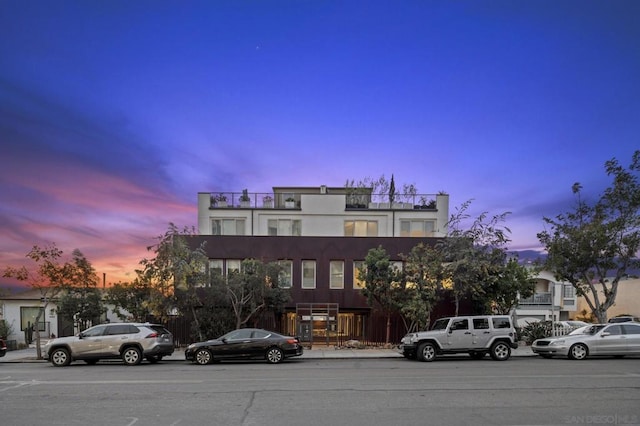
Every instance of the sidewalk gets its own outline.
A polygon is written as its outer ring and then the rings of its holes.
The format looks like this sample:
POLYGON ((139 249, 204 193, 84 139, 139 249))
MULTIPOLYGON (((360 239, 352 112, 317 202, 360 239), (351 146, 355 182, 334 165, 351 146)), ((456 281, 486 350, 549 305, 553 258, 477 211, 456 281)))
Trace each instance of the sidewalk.
MULTIPOLYGON (((383 358, 402 358, 402 355, 393 349, 353 349, 318 348, 314 349, 306 349, 301 357, 295 359, 360 359, 383 358)), ((36 347, 31 347, 27 349, 12 351, 8 351, 4 357, 0 358, 0 363, 47 362, 44 360, 36 360, 36 347)), ((529 346, 521 346, 518 349, 512 350, 512 357, 535 356, 529 346)), ((183 348, 178 348, 171 356, 163 358, 163 361, 179 361, 186 362, 183 348)))

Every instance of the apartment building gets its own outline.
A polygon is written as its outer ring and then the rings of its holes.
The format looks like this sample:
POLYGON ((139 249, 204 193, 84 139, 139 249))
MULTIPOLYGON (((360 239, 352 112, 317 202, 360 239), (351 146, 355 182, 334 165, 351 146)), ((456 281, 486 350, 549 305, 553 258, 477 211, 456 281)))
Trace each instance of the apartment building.
MULTIPOLYGON (((400 254, 407 254, 419 243, 430 244, 447 235, 446 226, 449 214, 449 196, 445 194, 398 194, 392 199, 372 193, 369 189, 321 186, 317 187, 274 187, 272 193, 214 193, 204 192, 198 194, 198 243, 204 241, 211 268, 225 274, 239 267, 244 258, 255 258, 265 262, 278 261, 284 268, 284 285, 291 290, 291 300, 281 321, 281 332, 298 335, 306 341, 329 344, 348 339, 376 340, 377 327, 371 327, 374 314, 361 293, 364 284, 358 280, 358 268, 362 267, 367 251, 381 245, 393 260, 401 265, 400 254)), ((405 332, 398 323, 397 335, 405 332)))

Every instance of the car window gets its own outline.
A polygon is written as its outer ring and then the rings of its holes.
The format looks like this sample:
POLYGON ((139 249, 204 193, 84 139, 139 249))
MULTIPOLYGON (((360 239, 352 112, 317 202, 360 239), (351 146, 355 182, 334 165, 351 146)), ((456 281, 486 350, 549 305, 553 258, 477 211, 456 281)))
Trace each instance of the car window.
POLYGON ((135 334, 139 332, 138 328, 132 325, 128 324, 119 324, 107 326, 106 335, 114 335, 131 334, 135 334))
POLYGON ((271 336, 271 335, 272 334, 262 330, 257 330, 253 332, 253 336, 251 337, 258 339, 262 339, 267 338, 271 336))
POLYGON ((622 327, 624 331, 625 334, 640 334, 640 326, 629 324, 623 324, 622 327))
POLYGON ((251 338, 252 330, 246 329, 240 329, 227 334, 225 337, 228 340, 234 340, 247 339, 251 338))
POLYGON ((473 328, 476 329, 488 329, 489 327, 489 322, 488 318, 474 318, 473 321, 473 328))
POLYGON ((622 334, 622 329, 621 325, 613 325, 608 327, 604 330, 612 335, 618 335, 622 334))
POLYGON ((466 319, 455 319, 457 320, 453 320, 451 326, 450 330, 468 330, 469 326, 468 325, 468 320, 466 319))
POLYGON ((494 329, 498 329, 511 328, 511 324, 509 319, 507 318, 492 318, 493 326, 494 329))
POLYGON ((172 333, 164 327, 159 325, 151 325, 153 326, 148 327, 152 329, 156 332, 161 335, 168 335, 172 333))
POLYGON ((106 326, 96 326, 91 328, 90 328, 82 332, 83 337, 92 337, 101 336, 105 333, 106 326))

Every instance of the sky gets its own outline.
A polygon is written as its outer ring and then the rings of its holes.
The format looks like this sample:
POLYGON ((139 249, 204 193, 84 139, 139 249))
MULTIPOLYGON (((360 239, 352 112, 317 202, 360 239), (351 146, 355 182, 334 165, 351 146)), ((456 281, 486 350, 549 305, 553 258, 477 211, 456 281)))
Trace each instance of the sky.
POLYGON ((273 186, 343 186, 347 180, 394 176, 396 185, 414 183, 420 193, 449 192, 451 211, 472 199, 470 214, 511 212, 505 223, 511 230, 510 250, 540 250, 536 234, 544 229, 544 219, 570 210, 575 201, 570 187, 577 181, 594 201, 610 183, 603 164, 614 157, 627 167, 640 142, 640 1, 602 0, 422 0, 418 1, 256 0, 173 1, 153 0, 68 1, 0 0, 0 268, 22 265, 31 246, 54 244, 69 256, 77 247, 108 282, 133 280, 140 259, 154 257, 146 248, 173 223, 180 227, 197 225, 197 192, 269 192, 273 186))

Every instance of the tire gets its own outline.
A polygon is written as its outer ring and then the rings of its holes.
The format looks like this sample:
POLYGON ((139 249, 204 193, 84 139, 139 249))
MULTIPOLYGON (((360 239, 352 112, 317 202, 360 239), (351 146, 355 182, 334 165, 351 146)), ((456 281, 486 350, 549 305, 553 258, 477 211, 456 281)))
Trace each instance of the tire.
POLYGON ((60 367, 68 366, 71 362, 71 358, 68 350, 64 348, 56 348, 50 355, 50 360, 53 366, 60 367))
POLYGON ((511 354, 511 348, 507 343, 499 341, 495 343, 491 346, 490 353, 493 360, 499 361, 503 361, 508 360, 511 354))
POLYGON ((581 360, 585 359, 588 355, 588 350, 587 346, 582 343, 576 343, 570 347, 568 355, 569 359, 576 360, 581 360))
POLYGON ((207 365, 212 363, 213 361, 213 357, 211 353, 208 349, 204 348, 199 348, 196 352, 194 356, 194 362, 199 365, 207 365))
POLYGON ((433 343, 427 342, 420 344, 418 348, 417 357, 420 361, 425 362, 429 362, 433 361, 436 357, 437 353, 436 348, 433 343))
POLYGON ((124 361, 125 365, 132 366, 140 364, 142 360, 142 354, 139 348, 135 347, 136 346, 132 346, 124 349, 121 356, 123 361, 124 361))
POLYGON ((478 360, 482 359, 485 357, 486 353, 482 351, 472 351, 468 353, 473 359, 478 360))
POLYGON ((281 362, 284 358, 284 354, 282 350, 280 348, 276 347, 270 347, 266 352, 265 357, 267 361, 268 362, 272 364, 276 364, 281 362))

